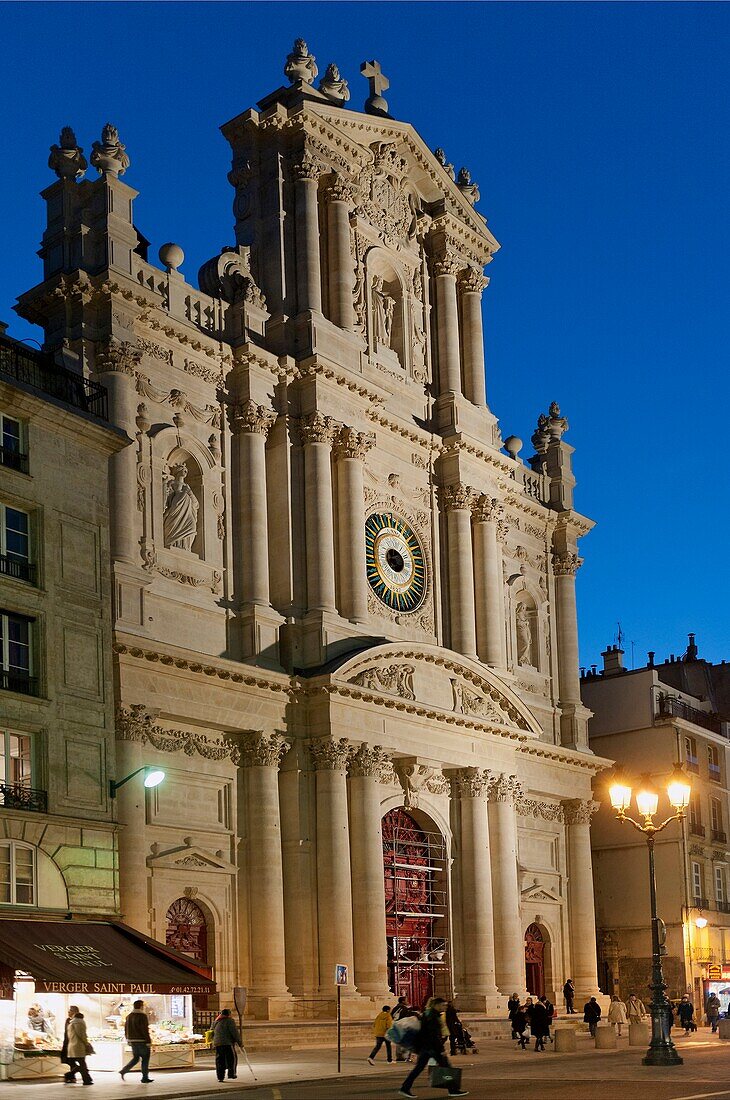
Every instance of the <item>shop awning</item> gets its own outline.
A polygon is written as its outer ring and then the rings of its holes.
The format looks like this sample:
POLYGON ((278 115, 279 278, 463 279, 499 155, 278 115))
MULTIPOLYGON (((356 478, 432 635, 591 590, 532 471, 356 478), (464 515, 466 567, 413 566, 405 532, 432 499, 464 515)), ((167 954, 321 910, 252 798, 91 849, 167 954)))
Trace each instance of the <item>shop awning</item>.
POLYGON ((211 994, 216 989, 208 968, 197 964, 169 948, 120 923, 89 921, 52 921, 0 919, 0 963, 33 977, 38 992, 60 993, 167 994, 211 994))

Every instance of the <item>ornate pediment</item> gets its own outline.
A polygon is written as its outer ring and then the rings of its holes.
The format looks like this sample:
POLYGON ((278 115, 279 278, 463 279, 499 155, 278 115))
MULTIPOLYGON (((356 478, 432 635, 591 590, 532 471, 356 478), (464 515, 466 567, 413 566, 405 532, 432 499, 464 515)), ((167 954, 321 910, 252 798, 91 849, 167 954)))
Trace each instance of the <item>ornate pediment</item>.
POLYGON ((528 886, 522 888, 521 894, 522 902, 535 902, 539 901, 546 902, 561 902, 561 896, 544 884, 534 882, 528 886))
POLYGON ((214 853, 199 846, 187 842, 181 845, 160 852, 158 844, 153 844, 151 855, 147 857, 146 863, 149 867, 179 870, 206 871, 234 873, 236 869, 234 865, 224 858, 222 852, 218 851, 214 853))

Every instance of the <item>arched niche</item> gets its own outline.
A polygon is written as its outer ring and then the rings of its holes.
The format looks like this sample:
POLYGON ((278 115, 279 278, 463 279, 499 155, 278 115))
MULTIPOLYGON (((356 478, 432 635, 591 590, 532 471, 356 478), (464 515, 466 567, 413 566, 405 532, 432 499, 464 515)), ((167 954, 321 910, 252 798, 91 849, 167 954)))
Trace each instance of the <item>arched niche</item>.
POLYGON ((199 464, 187 448, 177 445, 167 456, 163 476, 163 543, 165 548, 187 551, 202 559, 205 555, 204 524, 204 510, 205 500, 202 471, 199 464), (187 533, 194 528, 194 534, 187 533))
POLYGON ((222 555, 218 533, 219 517, 222 513, 222 498, 220 484, 220 473, 215 457, 208 448, 191 434, 169 427, 151 433, 152 489, 153 508, 149 522, 154 543, 157 548, 182 561, 196 558, 216 564, 222 555), (167 490, 175 469, 185 465, 184 484, 189 487, 197 506, 196 531, 189 549, 183 546, 172 546, 169 528, 166 532, 165 517, 168 501, 167 490))
POLYGON ((546 649, 546 634, 543 610, 544 597, 541 591, 527 580, 523 574, 519 573, 508 580, 509 603, 510 607, 508 640, 512 666, 515 670, 522 668, 528 671, 544 672, 547 660, 546 649))
POLYGON ((403 272, 386 251, 379 248, 371 248, 365 258, 365 264, 368 308, 368 343, 370 355, 384 366, 406 370, 408 365, 408 322, 407 309, 408 305, 403 272))

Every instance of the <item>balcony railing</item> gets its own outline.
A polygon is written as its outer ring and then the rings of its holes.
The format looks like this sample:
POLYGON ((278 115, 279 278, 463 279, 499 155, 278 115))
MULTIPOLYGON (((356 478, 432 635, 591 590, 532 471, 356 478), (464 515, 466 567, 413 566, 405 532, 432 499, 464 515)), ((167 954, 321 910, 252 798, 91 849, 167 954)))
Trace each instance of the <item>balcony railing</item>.
POLYGON ((9 338, 0 336, 0 377, 4 375, 58 399, 81 411, 93 414, 103 419, 108 419, 107 391, 105 387, 57 364, 50 355, 19 345, 9 338))
POLYGON ((687 754, 685 762, 686 769, 694 774, 699 774, 699 765, 698 758, 690 754, 687 754))
POLYGON ((46 790, 35 789, 18 785, 0 783, 0 806, 9 809, 46 813, 48 809, 48 799, 46 790))
POLYGON ((14 469, 27 474, 29 469, 28 462, 28 455, 17 450, 0 446, 0 465, 14 469))
POLYGON ((7 576, 34 584, 36 583, 36 568, 35 564, 23 559, 12 558, 6 555, 0 554, 0 575, 7 576))
POLYGON ((682 701, 669 693, 660 693, 657 698, 657 717, 661 718, 672 717, 677 717, 716 733, 722 733, 720 718, 715 714, 702 711, 682 701))
POLYGON ((705 827, 698 822, 689 821, 689 830, 690 834, 701 837, 705 837, 706 831, 705 827))
POLYGON ((704 910, 709 907, 709 901, 707 898, 694 895, 692 901, 693 907, 699 909, 704 910))
POLYGON ((26 695, 37 696, 39 693, 39 686, 38 679, 18 672, 5 669, 0 669, 0 690, 11 691, 26 695))
POLYGON ((721 780, 721 771, 720 766, 709 762, 708 767, 709 779, 720 784, 721 780))
POLYGON ((717 900, 716 903, 717 910, 722 913, 730 913, 730 901, 724 900, 717 900))
POLYGON ((725 844, 727 841, 727 836, 725 831, 713 828, 711 831, 711 837, 712 841, 725 844))

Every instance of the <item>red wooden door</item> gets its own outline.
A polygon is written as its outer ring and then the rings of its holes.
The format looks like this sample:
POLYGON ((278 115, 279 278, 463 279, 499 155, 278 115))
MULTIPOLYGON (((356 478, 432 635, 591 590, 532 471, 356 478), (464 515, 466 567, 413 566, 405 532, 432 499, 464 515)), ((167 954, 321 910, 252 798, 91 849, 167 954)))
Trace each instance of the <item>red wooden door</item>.
POLYGON ((545 945, 543 935, 539 926, 533 923, 527 929, 525 939, 526 984, 528 992, 534 996, 543 996, 545 992, 544 963, 544 949, 545 945))

